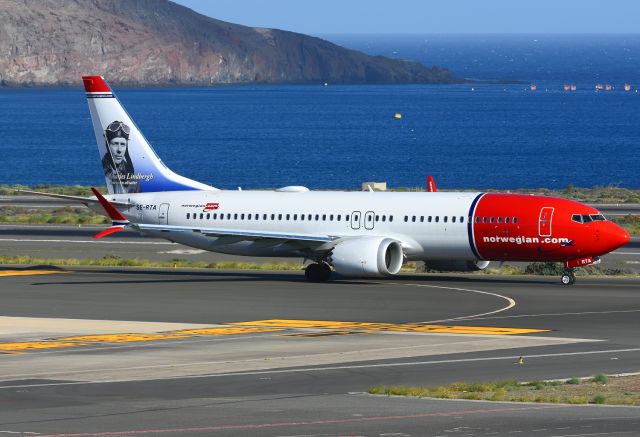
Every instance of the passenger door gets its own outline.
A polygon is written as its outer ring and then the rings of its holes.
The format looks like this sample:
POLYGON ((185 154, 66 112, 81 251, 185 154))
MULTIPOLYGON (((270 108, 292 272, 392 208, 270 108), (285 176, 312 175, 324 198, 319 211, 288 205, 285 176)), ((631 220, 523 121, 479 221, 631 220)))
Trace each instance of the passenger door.
POLYGON ((168 203, 164 203, 160 205, 160 206, 158 214, 158 224, 162 224, 167 225, 168 223, 168 213, 169 205, 168 203))
POLYGON ((552 220, 554 209, 553 207, 542 207, 539 218, 539 236, 543 237, 547 237, 551 236, 552 232, 552 220))

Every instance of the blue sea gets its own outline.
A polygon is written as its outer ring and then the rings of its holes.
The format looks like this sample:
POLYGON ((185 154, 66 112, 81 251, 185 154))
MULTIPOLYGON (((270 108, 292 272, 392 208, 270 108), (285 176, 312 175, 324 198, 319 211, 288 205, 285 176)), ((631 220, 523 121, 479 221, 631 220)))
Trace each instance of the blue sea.
MULTIPOLYGON (((311 188, 355 189, 364 181, 386 181, 390 186, 405 187, 425 186, 427 175, 433 175, 439 188, 519 188, 611 185, 640 188, 640 59, 640 36, 483 36, 368 36, 328 36, 335 42, 370 53, 414 59, 429 65, 445 65, 462 77, 484 80, 514 79, 518 84, 406 85, 294 85, 226 86, 207 88, 174 88, 116 89, 118 97, 166 164, 178 173, 226 189, 305 185, 311 188), (615 90, 595 92, 594 83, 611 83, 615 90), (578 86, 575 92, 563 92, 564 83, 578 86), (625 83, 632 84, 632 91, 622 90, 625 83), (531 83, 538 84, 537 92, 529 89, 531 83)), ((0 183, 104 185, 104 180, 84 93, 81 89, 0 89, 0 183)))

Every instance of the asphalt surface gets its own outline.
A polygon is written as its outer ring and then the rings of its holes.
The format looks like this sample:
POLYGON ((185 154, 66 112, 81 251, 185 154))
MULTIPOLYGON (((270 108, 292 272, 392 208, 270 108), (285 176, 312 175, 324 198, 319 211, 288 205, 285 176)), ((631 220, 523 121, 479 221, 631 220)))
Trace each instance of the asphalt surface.
POLYGON ((8 267, 0 278, 0 335, 9 348, 0 357, 0 432, 90 435, 364 435, 369 436, 392 435, 509 435, 561 436, 578 435, 639 435, 640 408, 445 401, 380 397, 361 394, 370 386, 384 384, 443 384, 460 380, 481 381, 509 378, 528 380, 640 371, 640 282, 636 279, 579 279, 574 287, 561 287, 556 278, 455 275, 415 275, 379 281, 338 280, 327 284, 308 284, 299 273, 114 269, 74 269, 63 273, 39 274, 26 270, 19 276, 8 267), (198 334, 180 337, 191 328, 256 329, 263 320, 280 329, 220 335, 198 334), (55 348, 16 350, 9 346, 29 342, 58 342, 75 334, 77 344, 55 348), (106 333, 163 333, 167 339, 109 337, 106 341, 85 336, 106 333), (514 335, 460 334, 465 329, 513 329, 514 335), (370 322, 379 325, 322 325, 312 321, 370 322), (515 333, 517 329, 532 329, 530 333, 515 333), (444 331, 429 331, 434 326, 444 327, 444 331), (525 364, 516 364, 521 355, 525 364))

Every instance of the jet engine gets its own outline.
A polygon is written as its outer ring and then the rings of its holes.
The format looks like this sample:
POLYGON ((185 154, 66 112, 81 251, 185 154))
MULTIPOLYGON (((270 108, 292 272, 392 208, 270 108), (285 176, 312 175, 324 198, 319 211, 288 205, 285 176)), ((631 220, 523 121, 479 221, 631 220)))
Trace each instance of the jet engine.
POLYGON ((397 274, 400 270, 404 260, 404 255, 400 242, 390 238, 378 237, 360 237, 349 239, 339 243, 333 248, 330 261, 336 272, 345 276, 360 277, 379 277, 397 274))
POLYGON ((483 270, 489 266, 490 261, 470 260, 425 260, 425 266, 427 271, 460 272, 483 270))

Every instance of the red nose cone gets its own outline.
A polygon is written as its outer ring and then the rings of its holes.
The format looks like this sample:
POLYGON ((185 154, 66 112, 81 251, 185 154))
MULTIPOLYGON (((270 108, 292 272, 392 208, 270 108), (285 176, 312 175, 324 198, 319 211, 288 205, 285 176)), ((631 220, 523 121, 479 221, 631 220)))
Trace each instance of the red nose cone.
POLYGON ((615 224, 611 223, 612 226, 606 234, 607 245, 609 246, 609 251, 613 251, 625 245, 630 242, 631 238, 630 234, 623 228, 615 224))

